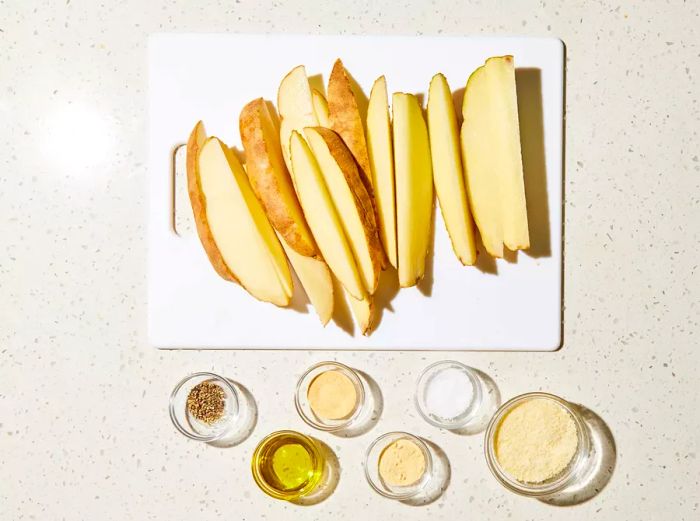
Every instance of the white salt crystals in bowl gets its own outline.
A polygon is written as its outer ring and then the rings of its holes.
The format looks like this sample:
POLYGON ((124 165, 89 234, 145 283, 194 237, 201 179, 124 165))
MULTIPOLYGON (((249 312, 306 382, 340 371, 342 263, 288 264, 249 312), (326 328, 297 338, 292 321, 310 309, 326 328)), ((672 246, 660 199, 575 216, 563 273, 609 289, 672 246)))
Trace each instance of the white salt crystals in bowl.
POLYGON ((480 381, 474 370, 456 361, 443 361, 431 365, 425 369, 419 378, 415 397, 417 409, 426 421, 438 427, 452 430, 462 428, 472 420, 479 407, 482 397, 480 381))

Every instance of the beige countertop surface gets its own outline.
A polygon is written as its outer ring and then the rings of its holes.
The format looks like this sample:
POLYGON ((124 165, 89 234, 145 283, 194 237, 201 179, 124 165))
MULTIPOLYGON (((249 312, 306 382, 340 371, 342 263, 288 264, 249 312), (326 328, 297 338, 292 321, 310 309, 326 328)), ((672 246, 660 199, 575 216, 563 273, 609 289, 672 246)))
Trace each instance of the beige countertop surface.
POLYGON ((700 239, 699 141, 700 11, 692 2, 444 2, 277 2, 53 1, 0 0, 0 331, 0 520, 237 519, 241 520, 318 519, 506 519, 695 520, 700 516, 698 375, 700 371, 698 243, 700 239), (431 427, 417 416, 411 398, 416 377, 427 364, 447 356, 439 353, 377 353, 156 351, 146 341, 147 35, 165 31, 200 31, 455 35, 514 34, 560 37, 567 45, 564 347, 556 353, 461 353, 447 355, 490 374, 505 399, 526 391, 546 390, 583 405, 603 419, 613 434, 617 452, 611 479, 595 498, 574 506, 554 506, 506 492, 489 473, 483 455, 483 436, 460 436, 431 427), (283 427, 309 432, 290 405, 295 382, 308 365, 330 357, 371 374, 382 387, 385 409, 378 425, 365 436, 349 439, 318 434, 337 454, 343 468, 336 491, 322 503, 306 507, 270 500, 255 487, 248 470, 251 451, 263 434, 283 427), (171 425, 166 408, 169 391, 183 375, 200 369, 217 371, 244 383, 258 400, 259 420, 253 435, 240 446, 223 450, 184 439, 171 425), (378 497, 364 481, 361 463, 366 446, 379 432, 406 429, 438 444, 451 462, 451 480, 443 495, 429 506, 410 506, 378 497))

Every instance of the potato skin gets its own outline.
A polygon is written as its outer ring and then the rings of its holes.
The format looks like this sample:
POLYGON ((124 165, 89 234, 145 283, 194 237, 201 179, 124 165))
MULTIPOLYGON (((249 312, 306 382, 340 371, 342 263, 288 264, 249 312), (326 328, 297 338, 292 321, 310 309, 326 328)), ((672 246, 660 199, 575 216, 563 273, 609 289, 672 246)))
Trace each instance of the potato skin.
POLYGON ((333 67, 328 84, 328 102, 331 127, 343 140, 359 165, 362 181, 370 194, 372 194, 371 169, 364 129, 355 96, 352 90, 350 80, 341 60, 337 59, 333 67))
POLYGON ((272 225, 282 236, 289 246, 301 255, 320 258, 320 254, 305 220, 294 190, 292 180, 282 158, 282 149, 272 151, 272 147, 280 147, 278 132, 275 128, 276 135, 271 137, 273 142, 267 139, 263 131, 262 117, 270 117, 265 102, 261 97, 246 104, 239 117, 239 129, 246 156, 246 170, 253 190, 260 201, 272 225), (279 160, 276 173, 272 160, 273 154, 279 154, 279 160), (286 191, 286 197, 282 194, 286 191))

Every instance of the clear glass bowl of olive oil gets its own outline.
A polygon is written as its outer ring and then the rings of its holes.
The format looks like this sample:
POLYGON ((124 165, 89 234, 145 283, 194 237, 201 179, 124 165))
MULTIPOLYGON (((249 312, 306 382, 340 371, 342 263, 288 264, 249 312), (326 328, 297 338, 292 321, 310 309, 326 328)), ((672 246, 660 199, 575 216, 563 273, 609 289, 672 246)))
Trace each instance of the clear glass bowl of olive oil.
POLYGON ((325 457, 318 443, 313 439, 298 432, 285 430, 271 433, 260 442, 254 452, 252 459, 252 471, 255 482, 261 490, 273 498, 290 501, 298 500, 312 493, 322 480, 325 467, 325 457))

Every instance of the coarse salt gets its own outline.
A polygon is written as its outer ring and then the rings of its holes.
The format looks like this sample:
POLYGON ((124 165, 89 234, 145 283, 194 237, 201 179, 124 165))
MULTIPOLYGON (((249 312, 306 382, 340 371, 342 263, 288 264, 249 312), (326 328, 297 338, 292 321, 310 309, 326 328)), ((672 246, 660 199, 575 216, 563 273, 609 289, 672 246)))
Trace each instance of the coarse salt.
POLYGON ((425 388, 425 402, 426 412, 432 416, 445 420, 451 420, 458 417, 467 411, 471 405, 474 398, 474 389, 472 381, 466 373, 458 368, 448 367, 434 374, 428 381, 425 388))

